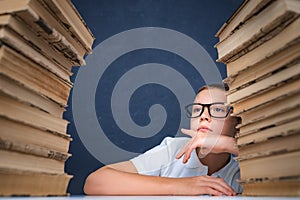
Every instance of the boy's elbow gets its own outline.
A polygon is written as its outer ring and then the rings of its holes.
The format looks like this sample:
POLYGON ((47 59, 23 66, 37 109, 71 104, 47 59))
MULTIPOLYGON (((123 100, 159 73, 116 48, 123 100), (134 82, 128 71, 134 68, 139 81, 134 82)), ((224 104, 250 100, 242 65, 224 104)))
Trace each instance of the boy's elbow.
POLYGON ((103 167, 88 175, 88 177, 86 178, 83 190, 86 195, 106 195, 110 192, 109 191, 110 186, 108 181, 104 181, 110 178, 110 174, 109 171, 105 165, 104 167, 103 167))
POLYGON ((101 172, 98 170, 88 175, 88 177, 86 178, 83 190, 86 195, 101 195, 103 191, 102 192, 103 185, 102 180, 105 178, 101 177, 101 172))
POLYGON ((92 174, 89 174, 85 181, 84 187, 83 190, 86 195, 95 195, 96 191, 96 188, 98 184, 96 181, 95 173, 90 173, 92 174))

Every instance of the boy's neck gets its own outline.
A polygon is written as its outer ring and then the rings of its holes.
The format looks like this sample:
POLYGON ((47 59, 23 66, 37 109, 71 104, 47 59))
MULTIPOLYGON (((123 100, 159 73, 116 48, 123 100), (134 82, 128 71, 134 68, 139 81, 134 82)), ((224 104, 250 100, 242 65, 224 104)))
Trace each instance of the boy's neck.
POLYGON ((208 166, 208 174, 206 175, 211 175, 216 172, 218 171, 227 165, 230 160, 231 154, 227 153, 221 153, 217 154, 211 153, 202 158, 199 158, 201 163, 204 165, 208 166))

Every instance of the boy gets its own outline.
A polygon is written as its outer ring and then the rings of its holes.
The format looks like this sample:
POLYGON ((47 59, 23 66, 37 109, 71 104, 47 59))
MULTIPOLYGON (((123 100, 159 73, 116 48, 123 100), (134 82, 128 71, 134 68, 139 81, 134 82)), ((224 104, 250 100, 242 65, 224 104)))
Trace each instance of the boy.
POLYGON ((236 180, 239 178, 239 170, 238 163, 233 159, 232 154, 239 154, 234 137, 236 131, 235 127, 238 122, 237 118, 230 116, 231 107, 226 104, 226 97, 223 85, 208 85, 201 88, 198 93, 193 104, 186 106, 187 116, 191 118, 190 123, 190 130, 182 129, 182 132, 192 137, 190 138, 182 137, 172 138, 168 137, 163 140, 161 144, 146 152, 130 160, 105 166, 90 174, 86 180, 84 190, 86 194, 95 195, 195 195, 206 194, 218 196, 225 195, 231 196, 236 195, 236 192, 240 193, 242 189, 236 180))

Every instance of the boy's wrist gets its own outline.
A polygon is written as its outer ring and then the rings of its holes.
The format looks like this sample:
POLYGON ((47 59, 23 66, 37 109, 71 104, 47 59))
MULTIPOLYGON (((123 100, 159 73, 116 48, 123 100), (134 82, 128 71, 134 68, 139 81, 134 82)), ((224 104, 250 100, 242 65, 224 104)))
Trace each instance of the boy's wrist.
POLYGON ((238 153, 238 149, 236 141, 236 139, 232 137, 228 137, 228 141, 226 147, 227 147, 226 152, 231 153, 237 155, 238 153))

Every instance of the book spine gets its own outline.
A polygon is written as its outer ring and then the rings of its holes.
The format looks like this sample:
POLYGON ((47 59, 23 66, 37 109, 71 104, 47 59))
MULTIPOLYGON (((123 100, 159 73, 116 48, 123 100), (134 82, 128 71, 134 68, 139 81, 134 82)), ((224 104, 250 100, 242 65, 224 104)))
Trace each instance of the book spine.
POLYGON ((70 155, 68 154, 63 153, 47 149, 39 146, 20 143, 4 140, 0 138, 0 149, 3 149, 13 151, 30 154, 43 157, 48 158, 54 159, 60 161, 66 161, 70 155))

